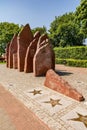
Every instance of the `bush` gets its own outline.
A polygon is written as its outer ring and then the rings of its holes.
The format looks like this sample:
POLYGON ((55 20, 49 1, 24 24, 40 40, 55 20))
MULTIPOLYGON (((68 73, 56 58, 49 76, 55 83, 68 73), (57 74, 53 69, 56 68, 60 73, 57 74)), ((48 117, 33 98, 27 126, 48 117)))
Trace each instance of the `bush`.
POLYGON ((55 57, 61 59, 76 59, 83 60, 87 60, 87 46, 80 46, 78 47, 72 47, 58 48, 54 48, 55 53, 55 57))
POLYGON ((56 58, 55 60, 56 64, 64 64, 70 66, 83 67, 87 67, 87 60, 82 60, 68 59, 60 59, 56 58))

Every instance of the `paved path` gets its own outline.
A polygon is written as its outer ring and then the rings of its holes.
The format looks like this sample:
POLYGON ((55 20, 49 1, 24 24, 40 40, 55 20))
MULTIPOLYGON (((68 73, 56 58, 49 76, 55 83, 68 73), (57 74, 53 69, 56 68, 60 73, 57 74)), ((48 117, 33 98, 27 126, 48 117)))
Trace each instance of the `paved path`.
POLYGON ((70 67, 62 65, 56 65, 56 69, 59 75, 60 74, 62 77, 63 78, 67 81, 70 82, 68 83, 72 85, 70 86, 73 86, 75 88, 84 95, 86 102, 87 100, 87 90, 86 92, 87 88, 87 68, 72 67, 70 67))
POLYGON ((47 125, 42 122, 42 121, 37 118, 39 117, 36 117, 34 113, 33 113, 19 101, 9 92, 7 91, 0 85, 0 130, 41 130, 39 129, 44 130, 50 130, 47 126, 47 125))
MULTIPOLYGON (((40 122, 40 126, 36 125, 41 128, 34 128, 28 130, 43 130, 43 126, 44 128, 44 130, 46 130, 50 128, 50 130, 87 130, 87 83, 87 69, 81 68, 83 69, 79 68, 67 67, 59 65, 56 66, 56 71, 66 80, 74 87, 78 89, 84 96, 86 100, 83 102, 79 102, 74 100, 50 89, 45 87, 43 85, 45 78, 46 77, 35 77, 34 78, 33 73, 27 74, 29 73, 25 74, 24 72, 18 72, 18 70, 10 69, 6 68, 5 65, 0 65, 0 84, 4 86, 5 90, 2 88, 0 88, 2 90, 7 92, 8 93, 7 91, 11 92, 12 95, 16 102, 20 102, 18 103, 17 104, 18 106, 22 105, 22 109, 23 109, 22 115, 21 116, 21 111, 17 113, 19 113, 20 117, 23 116, 23 113, 26 113, 25 108, 26 106, 27 112, 32 111, 31 114, 35 113, 34 114, 35 117, 31 120, 39 121, 40 122), (54 101, 58 101, 57 104, 53 107, 51 103, 52 98, 54 101), (38 92, 37 93, 37 94, 34 93, 38 92), (14 97, 15 95, 16 99, 14 97)), ((12 128, 11 130, 22 130, 22 129, 15 128, 16 126, 14 122, 9 114, 9 112, 6 116, 6 109, 5 109, 1 107, 0 111, 7 122, 8 126, 10 126, 9 123, 12 124, 12 128)), ((27 130, 28 126, 28 122, 26 114, 25 114, 23 123, 26 124, 26 128, 24 129, 23 130, 27 130)), ((9 100, 10 100, 10 96, 9 99, 5 101, 8 102, 9 106, 13 112, 12 112, 14 115, 14 107, 13 103, 10 104, 9 100)), ((4 128, 0 130, 10 130, 10 129, 11 128, 7 129, 4 128)), ((4 121, 3 125, 5 126, 6 123, 4 121)), ((2 120, 2 118, 0 118, 0 123, 2 120)), ((1 94, 5 95, 4 92, 1 94)))

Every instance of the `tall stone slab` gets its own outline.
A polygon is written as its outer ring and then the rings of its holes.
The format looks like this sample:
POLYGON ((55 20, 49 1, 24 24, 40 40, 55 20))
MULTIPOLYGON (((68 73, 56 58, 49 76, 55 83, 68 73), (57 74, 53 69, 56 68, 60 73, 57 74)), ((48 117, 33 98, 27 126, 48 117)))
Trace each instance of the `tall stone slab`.
POLYGON ((25 58, 27 49, 30 44, 30 43, 33 39, 33 35, 30 28, 29 24, 26 24, 25 26, 18 36, 18 70, 21 71, 19 72, 24 71, 25 58))
POLYGON ((8 43, 6 47, 6 67, 9 67, 9 49, 10 43, 8 43))
POLYGON ((15 34, 12 39, 10 43, 9 50, 9 68, 13 68, 13 54, 16 53, 17 53, 17 46, 18 48, 17 41, 17 34, 15 34))
POLYGON ((44 43, 43 46, 42 46, 38 48, 34 57, 33 64, 33 71, 35 76, 38 76, 45 75, 48 70, 51 69, 55 69, 55 63, 54 65, 55 60, 54 57, 54 53, 50 44, 48 40, 46 40, 42 43, 44 43))
POLYGON ((33 72, 33 58, 35 54, 37 46, 37 39, 34 39, 30 44, 27 50, 25 60, 24 72, 29 73, 29 72, 33 72))
POLYGON ((38 40, 40 36, 40 32, 36 32, 34 36, 34 40, 32 41, 28 47, 26 54, 25 61, 24 72, 29 73, 29 72, 33 72, 33 59, 36 52, 38 40))

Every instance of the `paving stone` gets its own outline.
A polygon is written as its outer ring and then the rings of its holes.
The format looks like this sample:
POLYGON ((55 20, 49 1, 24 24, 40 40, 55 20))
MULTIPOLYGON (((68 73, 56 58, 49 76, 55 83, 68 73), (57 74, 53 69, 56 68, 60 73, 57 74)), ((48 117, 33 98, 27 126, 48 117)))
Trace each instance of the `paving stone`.
MULTIPOLYGON (((87 110, 81 107, 76 107, 76 108, 68 113, 62 117, 61 118, 62 120, 66 122, 66 123, 71 125, 74 129, 82 130, 84 130, 82 129, 87 130, 87 126, 84 125, 83 121, 84 123, 84 119, 86 121, 87 119, 87 118, 83 118, 83 120, 82 118, 83 122, 81 121, 80 120, 79 118, 78 120, 79 116, 78 113, 82 115, 83 116, 87 116, 87 110)), ((81 118, 81 117, 80 116, 80 118, 81 118)), ((86 122, 86 123, 87 123, 87 122, 86 122)))
MULTIPOLYGON (((36 116, 46 124, 49 126, 50 130, 87 130, 87 129, 82 122, 78 122, 71 120, 70 119, 79 117, 78 116, 77 113, 78 112, 84 116, 87 115, 87 105, 85 104, 87 100, 87 97, 85 96, 86 101, 79 103, 81 102, 75 101, 75 100, 56 92, 56 91, 50 89, 43 86, 43 85, 45 78, 46 77, 35 77, 34 78, 33 73, 27 73, 27 74, 23 72, 19 73, 17 70, 9 69, 6 68, 5 65, 0 65, 0 82, 5 88, 6 89, 12 93, 12 95, 13 95, 24 104, 27 109, 31 110, 36 116), (56 99, 59 98, 62 100, 58 103, 64 104, 61 106, 57 105, 54 107, 52 107, 50 103, 42 103, 45 101, 50 101, 50 98, 56 99), (28 93, 29 91, 33 91, 34 89, 39 90, 41 89, 43 93, 42 95, 36 94, 38 95, 33 96, 33 93, 28 93), (14 77, 16 78, 13 78, 14 77)), ((78 86, 78 90, 84 88, 83 90, 83 94, 87 95, 86 92, 86 87, 82 86, 87 84, 87 73, 86 69, 76 69, 71 67, 61 66, 59 65, 57 68, 58 71, 65 72, 63 76, 63 72, 61 75, 61 77, 69 81, 73 86, 73 87, 78 86), (79 81, 84 82, 84 84, 77 83, 76 80, 79 81), (74 74, 69 74, 69 73, 73 73, 74 74), (80 84, 80 88, 79 85, 79 84, 80 84)), ((25 126, 24 124, 23 130, 27 130, 27 125, 29 124, 24 122, 25 126)), ((26 120, 27 116, 23 114, 22 115, 22 117, 26 120)), ((10 102, 6 100, 7 104, 10 104, 11 107, 11 101, 9 97, 10 102)), ((5 93, 0 90, 0 95, 5 93)), ((3 99, 4 98, 0 98, 0 103, 3 99)), ((16 120, 18 121, 21 119, 19 118, 16 120)), ((10 130, 10 129, 12 130, 12 128, 8 129, 10 130)), ((19 113, 18 117, 20 115, 19 113)), ((40 127, 39 129, 41 130, 40 127)), ((23 113, 23 111, 21 112, 23 113)), ((14 119, 16 119, 15 117, 14 119)), ((6 130, 8 130, 7 128, 6 130)), ((15 112, 15 109, 14 110, 15 112)))
POLYGON ((6 112, 7 113, 3 113, 3 118, 5 117, 5 121, 1 124, 1 129, 4 130, 13 130, 15 129, 12 129, 12 123, 11 123, 12 121, 16 129, 15 130, 20 130, 24 129, 25 130, 30 130, 28 129, 32 130, 37 129, 39 130, 41 127, 41 130, 50 130, 48 126, 44 123, 37 117, 36 116, 36 115, 27 108, 19 101, 11 94, 7 91, 0 85, 0 99, 3 99, 0 102, 0 107, 4 109, 6 112), (7 116, 7 115, 8 113, 8 115, 10 118, 9 120, 7 116), (26 126, 27 124, 27 128, 26 126), (5 116, 6 115, 6 118, 5 116))

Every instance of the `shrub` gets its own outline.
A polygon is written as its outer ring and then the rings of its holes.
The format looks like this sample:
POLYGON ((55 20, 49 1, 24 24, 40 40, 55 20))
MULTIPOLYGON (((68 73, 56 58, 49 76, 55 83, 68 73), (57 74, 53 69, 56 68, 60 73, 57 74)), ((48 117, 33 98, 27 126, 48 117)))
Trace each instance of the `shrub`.
POLYGON ((58 48, 54 48, 55 53, 55 57, 61 59, 70 59, 68 58, 73 59, 86 60, 87 60, 87 46, 80 46, 78 47, 72 47, 58 48))
POLYGON ((68 59, 60 59, 56 58, 55 60, 56 64, 64 64, 70 66, 83 67, 87 67, 87 60, 82 60, 68 59))

